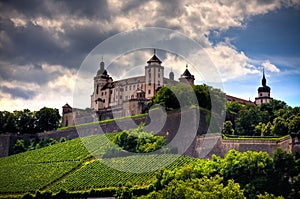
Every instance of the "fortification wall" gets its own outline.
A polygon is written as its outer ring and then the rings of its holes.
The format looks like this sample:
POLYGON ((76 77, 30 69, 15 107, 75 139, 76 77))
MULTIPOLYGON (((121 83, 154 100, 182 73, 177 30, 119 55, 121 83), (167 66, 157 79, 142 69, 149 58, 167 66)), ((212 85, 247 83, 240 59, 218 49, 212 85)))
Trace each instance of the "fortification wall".
POLYGON ((236 140, 232 139, 228 140, 223 139, 219 134, 215 136, 206 137, 204 136, 199 136, 197 139, 195 149, 196 153, 196 157, 211 158, 211 155, 214 154, 223 157, 229 150, 234 149, 241 152, 244 152, 249 150, 254 151, 262 151, 267 153, 272 156, 274 152, 277 148, 281 148, 286 151, 292 151, 292 140, 290 137, 283 139, 279 141, 265 140, 240 140, 236 139, 236 140))
MULTIPOLYGON (((223 140, 220 135, 203 136, 202 133, 207 131, 207 126, 205 123, 205 113, 201 113, 198 131, 198 135, 184 154, 194 157, 209 158, 214 154, 223 157, 231 148, 243 152, 248 150, 257 151, 264 151, 272 155, 275 149, 279 147, 287 151, 297 152, 300 153, 300 143, 297 139, 292 148, 292 139, 288 138, 280 141, 256 140, 223 140)), ((81 137, 101 133, 118 132, 124 129, 134 128, 142 122, 146 125, 152 126, 151 125, 151 118, 147 116, 141 116, 141 117, 130 119, 129 118, 121 120, 92 125, 73 128, 57 131, 53 131, 41 133, 34 135, 24 135, 4 134, 0 135, 0 158, 9 155, 9 151, 18 139, 33 138, 36 136, 41 139, 46 138, 53 138, 58 140, 62 137, 64 137, 68 140, 76 138, 80 135, 81 137)), ((181 112, 175 112, 168 115, 162 128, 156 133, 160 135, 165 135, 168 131, 167 141, 171 141, 177 133, 181 120, 181 112)), ((156 120, 153 117, 152 120, 156 120)))

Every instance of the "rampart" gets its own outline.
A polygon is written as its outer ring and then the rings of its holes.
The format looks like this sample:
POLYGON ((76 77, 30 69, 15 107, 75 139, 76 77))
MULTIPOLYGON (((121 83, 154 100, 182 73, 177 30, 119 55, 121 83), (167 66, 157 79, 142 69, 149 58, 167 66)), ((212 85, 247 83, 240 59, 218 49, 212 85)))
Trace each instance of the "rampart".
MULTIPOLYGON (((248 150, 255 151, 264 151, 271 155, 273 155, 274 150, 279 147, 287 151, 291 151, 294 153, 300 153, 300 144, 299 140, 293 141, 290 137, 280 140, 259 140, 251 139, 247 140, 235 139, 224 139, 219 135, 210 135, 204 136, 203 133, 207 131, 206 118, 206 113, 202 111, 200 118, 198 131, 198 135, 184 154, 194 157, 210 158, 212 154, 215 154, 222 157, 231 149, 243 152, 248 150)), ((0 135, 0 157, 8 156, 11 149, 18 139, 29 139, 37 137, 41 139, 46 138, 53 138, 58 140, 62 137, 64 137, 68 140, 95 134, 103 133, 118 132, 124 129, 134 128, 143 121, 147 127, 147 125, 151 126, 151 118, 148 116, 142 116, 130 119, 132 118, 127 118, 120 120, 97 124, 83 126, 56 131, 52 131, 41 133, 34 135, 26 135, 4 134, 0 135)), ((175 112, 168 115, 162 127, 155 133, 161 135, 165 135, 168 131, 168 137, 166 138, 170 141, 175 136, 181 121, 181 112, 175 112)), ((152 118, 155 124, 155 118, 152 118)))

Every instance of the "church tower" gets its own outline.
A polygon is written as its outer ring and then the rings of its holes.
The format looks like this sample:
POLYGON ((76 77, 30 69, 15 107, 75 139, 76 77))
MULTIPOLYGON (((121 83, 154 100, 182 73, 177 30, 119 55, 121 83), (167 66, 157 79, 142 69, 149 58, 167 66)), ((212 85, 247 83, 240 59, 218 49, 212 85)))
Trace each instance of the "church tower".
POLYGON ((163 86, 164 71, 164 67, 162 66, 161 65, 162 61, 156 56, 156 51, 154 48, 154 54, 151 59, 147 61, 148 66, 145 66, 145 83, 146 87, 145 92, 147 100, 148 99, 152 98, 155 94, 158 88, 162 86, 163 86))
POLYGON ((186 65, 186 69, 179 79, 179 82, 188 84, 192 86, 194 85, 194 79, 195 81, 194 75, 191 74, 188 69, 188 65, 186 65))
POLYGON ((263 75, 262 82, 262 86, 258 88, 258 97, 255 98, 255 104, 258 105, 262 104, 263 103, 268 103, 273 99, 270 97, 270 93, 271 89, 270 87, 266 85, 266 80, 264 70, 263 68, 263 75))
POLYGON ((108 74, 106 68, 105 70, 105 65, 102 57, 102 61, 100 63, 100 67, 95 77, 94 78, 94 90, 92 95, 91 96, 91 108, 97 111, 97 110, 108 107, 110 102, 110 93, 103 91, 104 86, 113 81, 111 77, 108 74))

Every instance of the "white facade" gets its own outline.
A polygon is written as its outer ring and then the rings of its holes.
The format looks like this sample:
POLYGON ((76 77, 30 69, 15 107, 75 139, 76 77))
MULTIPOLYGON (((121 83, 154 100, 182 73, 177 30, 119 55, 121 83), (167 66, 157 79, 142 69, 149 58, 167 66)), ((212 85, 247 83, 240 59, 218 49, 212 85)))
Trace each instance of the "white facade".
POLYGON ((178 83, 176 80, 170 79, 164 77, 164 68, 161 64, 161 60, 156 56, 154 51, 154 54, 151 59, 147 61, 147 64, 144 69, 144 76, 133 77, 116 81, 113 81, 112 77, 109 76, 107 72, 104 68, 104 64, 103 60, 100 64, 100 68, 94 78, 94 90, 91 96, 91 108, 96 111, 97 111, 113 107, 121 107, 125 110, 127 108, 123 106, 129 106, 127 102, 131 100, 137 100, 139 95, 137 94, 141 92, 145 93, 144 100, 149 100, 155 95, 158 88, 163 86, 169 83, 174 84, 178 83))
POLYGON ((269 103, 272 99, 270 96, 271 87, 270 89, 270 87, 266 85, 266 80, 265 75, 263 70, 262 86, 258 88, 258 97, 255 98, 255 104, 258 105, 265 103, 269 103))

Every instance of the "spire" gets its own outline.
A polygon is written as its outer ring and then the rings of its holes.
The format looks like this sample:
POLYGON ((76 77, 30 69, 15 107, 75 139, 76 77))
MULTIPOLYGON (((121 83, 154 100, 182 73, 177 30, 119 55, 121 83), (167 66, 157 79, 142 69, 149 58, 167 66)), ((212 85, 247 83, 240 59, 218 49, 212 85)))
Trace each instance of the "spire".
POLYGON ((266 80, 264 71, 264 67, 263 69, 263 75, 262 82, 262 86, 266 86, 266 80))
POLYGON ((153 62, 160 64, 159 65, 163 62, 156 56, 156 49, 154 49, 153 52, 154 54, 151 59, 146 62, 149 64, 153 62))
POLYGON ((103 60, 103 56, 102 56, 100 64, 100 68, 97 72, 97 76, 98 75, 104 74, 103 73, 105 70, 105 64, 103 60))
POLYGON ((169 74, 169 78, 170 80, 174 80, 174 74, 172 70, 172 69, 171 67, 171 72, 169 74))

